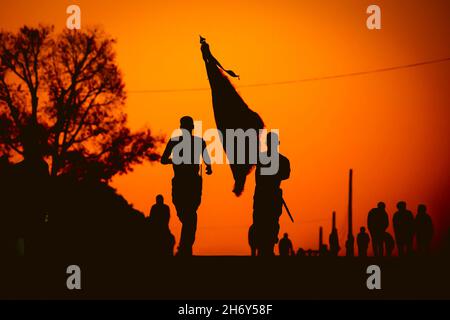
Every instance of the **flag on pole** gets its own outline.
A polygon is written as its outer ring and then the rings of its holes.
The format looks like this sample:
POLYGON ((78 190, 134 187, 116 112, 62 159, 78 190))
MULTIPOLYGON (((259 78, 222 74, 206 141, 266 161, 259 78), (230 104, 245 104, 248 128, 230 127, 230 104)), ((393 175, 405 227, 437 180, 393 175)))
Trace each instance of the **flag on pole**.
MULTIPOLYGON (((205 38, 200 37, 201 49, 206 68, 211 89, 214 114, 217 128, 221 131, 223 137, 222 144, 226 153, 226 129, 243 129, 244 131, 251 129, 259 130, 264 128, 264 123, 260 116, 249 108, 228 78, 227 74, 232 77, 240 77, 232 71, 224 69, 214 56, 211 53, 205 38)), ((247 162, 244 164, 233 164, 233 159, 229 158, 230 164, 235 183, 233 191, 238 197, 243 191, 246 178, 255 165, 247 162)), ((247 142, 245 151, 248 156, 250 147, 247 142)), ((237 150, 236 141, 234 141, 234 150, 237 150)))

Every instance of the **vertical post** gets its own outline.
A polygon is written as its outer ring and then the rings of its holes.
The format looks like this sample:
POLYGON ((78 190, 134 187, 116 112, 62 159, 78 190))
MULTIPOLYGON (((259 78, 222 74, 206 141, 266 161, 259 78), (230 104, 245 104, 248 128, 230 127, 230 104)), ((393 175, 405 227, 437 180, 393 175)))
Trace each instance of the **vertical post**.
POLYGON ((353 181, 353 171, 354 170, 350 169, 349 176, 349 185, 348 212, 348 233, 353 236, 353 232, 352 215, 352 203, 353 181))
POLYGON ((319 249, 318 247, 319 252, 320 252, 323 245, 323 229, 321 226, 319 229, 319 249))
POLYGON ((334 210, 332 213, 332 232, 336 227, 336 213, 334 210))
POLYGON ((348 233, 346 245, 346 256, 349 257, 354 257, 354 238, 353 233, 352 214, 352 197, 353 187, 352 183, 353 177, 353 171, 354 170, 350 169, 349 176, 349 185, 348 206, 348 233))

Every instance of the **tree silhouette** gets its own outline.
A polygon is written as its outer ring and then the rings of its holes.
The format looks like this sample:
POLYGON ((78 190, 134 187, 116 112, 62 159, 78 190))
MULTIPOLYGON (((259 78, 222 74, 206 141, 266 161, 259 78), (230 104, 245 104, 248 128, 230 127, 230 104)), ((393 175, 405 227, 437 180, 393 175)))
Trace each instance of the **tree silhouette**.
POLYGON ((127 117, 123 110, 126 99, 125 88, 121 73, 115 61, 114 40, 101 31, 94 29, 84 31, 76 30, 65 30, 55 35, 52 27, 42 26, 35 28, 24 26, 16 33, 0 31, 0 156, 5 155, 10 159, 26 156, 29 143, 24 143, 24 132, 32 128, 33 146, 39 145, 42 156, 49 162, 52 176, 72 175, 78 178, 89 177, 107 181, 116 174, 129 172, 133 165, 148 160, 153 161, 159 158, 155 151, 157 145, 161 139, 153 136, 148 128, 134 133, 127 126, 127 117))

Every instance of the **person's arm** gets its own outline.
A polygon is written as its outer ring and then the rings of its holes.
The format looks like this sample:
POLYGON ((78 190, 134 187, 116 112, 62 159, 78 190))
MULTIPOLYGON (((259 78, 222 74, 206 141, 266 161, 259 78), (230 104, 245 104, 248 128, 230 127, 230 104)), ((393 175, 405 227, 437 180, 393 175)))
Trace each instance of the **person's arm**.
POLYGON ((203 159, 206 165, 206 173, 207 175, 211 175, 212 173, 211 159, 207 149, 206 143, 203 139, 202 141, 202 153, 203 159))
POLYGON ((174 146, 172 140, 169 140, 169 142, 167 144, 163 154, 161 158, 161 162, 163 165, 167 165, 172 164, 172 159, 170 158, 172 153, 172 150, 174 146))

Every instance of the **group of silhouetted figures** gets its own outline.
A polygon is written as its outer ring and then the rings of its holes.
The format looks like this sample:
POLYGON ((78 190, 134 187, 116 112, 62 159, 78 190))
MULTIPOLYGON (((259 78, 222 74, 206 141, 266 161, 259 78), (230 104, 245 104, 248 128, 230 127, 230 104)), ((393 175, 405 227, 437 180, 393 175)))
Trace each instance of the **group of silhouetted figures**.
MULTIPOLYGON (((371 236, 373 250, 375 256, 391 256, 396 243, 399 256, 411 255, 413 252, 414 237, 416 240, 418 254, 429 254, 433 235, 433 225, 431 217, 427 212, 426 206, 422 204, 418 206, 417 215, 414 217, 411 211, 407 209, 406 202, 400 201, 397 205, 397 211, 393 216, 393 224, 395 239, 386 231, 389 225, 389 218, 385 208, 385 204, 381 202, 369 212, 367 225, 371 236)), ((363 227, 357 237, 358 251, 360 256, 366 256, 369 242, 369 238, 363 227)))
MULTIPOLYGON (((107 184, 89 179, 79 179, 69 176, 50 177, 46 163, 33 148, 29 148, 23 161, 13 165, 4 157, 0 159, 0 254, 9 256, 22 255, 38 257, 43 254, 91 255, 96 256, 103 254, 116 255, 139 255, 174 256, 175 238, 169 228, 170 210, 162 195, 158 195, 148 217, 135 210, 107 184)), ((279 218, 282 211, 282 194, 279 183, 289 177, 290 169, 289 161, 280 154, 280 168, 278 174, 267 176, 260 174, 261 167, 257 164, 253 212, 253 223, 249 230, 249 241, 252 256, 274 256, 274 246, 278 243, 280 256, 338 256, 340 249, 337 229, 333 226, 329 239, 329 247, 321 243, 319 250, 309 250, 299 249, 296 254, 287 233, 279 240, 279 218)), ((397 203, 397 209, 392 218, 394 237, 387 231, 390 221, 384 202, 380 203, 368 213, 367 228, 361 227, 356 239, 359 257, 366 257, 371 241, 375 257, 391 256, 396 246, 400 257, 413 254, 414 242, 417 254, 424 255, 429 254, 433 233, 433 222, 424 205, 419 205, 415 218, 404 201, 397 203)), ((192 158, 208 157, 204 140, 191 135, 194 125, 191 117, 182 117, 180 125, 186 135, 169 141, 160 162, 173 165, 174 175, 172 182, 172 200, 182 226, 177 256, 191 256, 197 225, 197 210, 201 201, 202 185, 201 168, 196 158, 186 163, 175 163, 173 156, 174 150, 186 137, 192 140, 192 158), (194 150, 195 139, 199 139, 201 148, 194 150)), ((206 158, 206 174, 212 174, 210 159, 206 158)), ((267 136, 269 152, 275 152, 270 149, 270 140, 275 138, 272 133, 267 136)))
MULTIPOLYGON (((356 239, 359 257, 367 257, 370 242, 372 242, 373 253, 375 257, 392 257, 396 245, 399 257, 406 256, 411 256, 414 252, 420 255, 426 255, 430 253, 434 230, 431 216, 427 213, 426 206, 422 204, 418 205, 417 213, 415 217, 411 211, 407 209, 406 202, 402 201, 397 203, 397 209, 392 218, 395 239, 387 230, 389 226, 389 217, 386 211, 385 203, 379 202, 376 208, 371 209, 368 214, 367 224, 369 233, 366 231, 366 227, 361 227, 356 239), (416 244, 414 251, 414 239, 416 244)), ((337 230, 333 227, 329 240, 330 248, 321 243, 319 250, 305 250, 300 248, 297 253, 298 256, 337 256, 340 249, 337 234, 337 230)), ((295 255, 292 242, 286 233, 279 243, 279 252, 280 256, 290 256, 295 255)))

